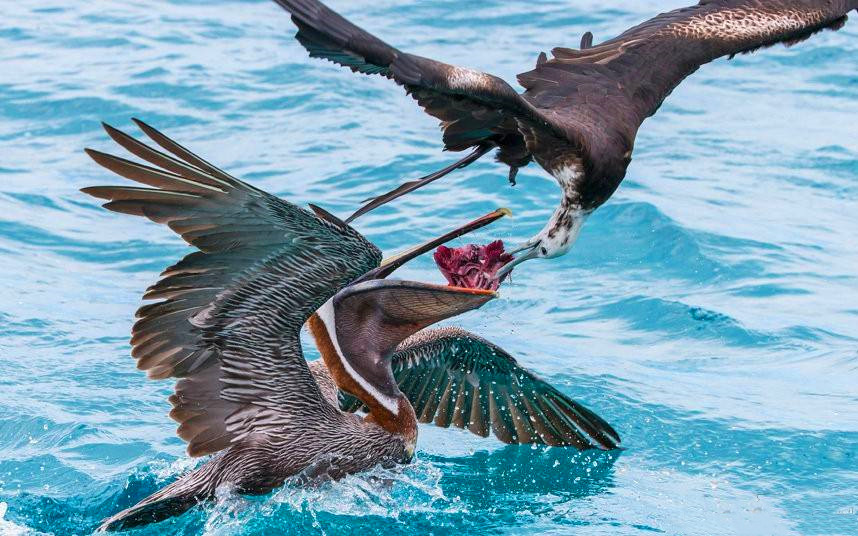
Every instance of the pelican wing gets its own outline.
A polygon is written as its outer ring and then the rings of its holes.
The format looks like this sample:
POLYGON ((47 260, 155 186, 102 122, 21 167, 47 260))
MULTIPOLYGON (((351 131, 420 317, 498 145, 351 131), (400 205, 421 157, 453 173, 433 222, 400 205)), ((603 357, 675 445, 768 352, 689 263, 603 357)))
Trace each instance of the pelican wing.
POLYGON ((364 74, 378 74, 391 79, 403 86, 425 111, 442 122, 444 146, 449 150, 458 151, 490 142, 499 145, 509 158, 529 159, 519 129, 519 122, 562 138, 564 134, 527 102, 507 83, 498 77, 474 70, 458 67, 400 51, 353 24, 317 0, 274 0, 290 13, 299 30, 295 38, 309 51, 311 56, 326 59, 364 74))
MULTIPOLYGON (((667 12, 628 30, 616 38, 579 50, 555 47, 552 58, 517 77, 526 90, 524 97, 536 108, 557 110, 555 121, 589 140, 603 140, 609 150, 621 156, 631 149, 631 144, 642 121, 655 113, 674 88, 702 65, 722 56, 744 53, 779 43, 794 44, 825 28, 837 29, 842 26, 849 11, 858 8, 857 0, 703 0, 698 5, 667 12)), ((598 152, 600 147, 587 147, 598 152)))
POLYGON ((380 251, 356 232, 320 210, 318 216, 253 187, 216 168, 146 124, 137 122, 146 134, 173 155, 163 153, 105 124, 108 134, 123 147, 156 167, 91 150, 87 151, 96 162, 122 176, 151 187, 108 186, 85 188, 84 192, 106 201, 106 209, 141 216, 167 225, 198 250, 163 272, 160 280, 146 291, 144 298, 159 301, 139 308, 131 342, 138 367, 155 379, 176 377, 171 416, 180 423, 177 434, 188 442, 188 451, 193 457, 213 453, 252 433, 302 412, 311 412, 319 417, 336 409, 324 400, 302 354, 298 334, 307 318, 339 289, 380 263, 380 251))
MULTIPOLYGON (((395 379, 414 407, 420 422, 432 422, 441 427, 456 426, 486 438, 491 431, 502 442, 525 444, 531 443, 588 448, 614 449, 621 442, 618 434, 607 422, 520 366, 514 358, 494 344, 457 327, 422 331, 402 343, 392 358, 392 368, 395 379)), ((341 393, 341 408, 353 412, 360 407, 360 402, 341 393)))

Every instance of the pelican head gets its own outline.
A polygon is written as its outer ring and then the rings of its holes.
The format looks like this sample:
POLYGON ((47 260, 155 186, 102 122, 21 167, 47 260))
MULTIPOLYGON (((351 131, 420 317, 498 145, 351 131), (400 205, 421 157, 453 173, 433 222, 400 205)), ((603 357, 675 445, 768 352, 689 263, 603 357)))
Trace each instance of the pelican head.
POLYGON ((413 408, 399 388, 391 370, 390 358, 399 344, 415 333, 435 323, 480 307, 497 296, 494 289, 424 283, 385 279, 396 269, 417 256, 434 249, 452 239, 489 224, 510 213, 505 209, 498 209, 443 235, 383 261, 380 266, 368 272, 341 290, 323 305, 309 321, 310 329, 317 341, 324 361, 340 387, 363 401, 370 410, 370 417, 383 428, 402 437, 408 454, 416 440, 416 419, 413 408))

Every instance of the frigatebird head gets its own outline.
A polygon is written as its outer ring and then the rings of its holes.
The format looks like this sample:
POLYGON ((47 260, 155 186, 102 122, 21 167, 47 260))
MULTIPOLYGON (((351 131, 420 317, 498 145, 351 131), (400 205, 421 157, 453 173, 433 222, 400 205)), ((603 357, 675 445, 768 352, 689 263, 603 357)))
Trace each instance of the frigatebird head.
POLYGON ((517 265, 532 259, 550 259, 566 255, 576 241, 586 220, 593 210, 570 210, 562 203, 544 228, 536 235, 518 247, 508 252, 514 258, 499 268, 496 273, 499 282, 512 271, 517 265))

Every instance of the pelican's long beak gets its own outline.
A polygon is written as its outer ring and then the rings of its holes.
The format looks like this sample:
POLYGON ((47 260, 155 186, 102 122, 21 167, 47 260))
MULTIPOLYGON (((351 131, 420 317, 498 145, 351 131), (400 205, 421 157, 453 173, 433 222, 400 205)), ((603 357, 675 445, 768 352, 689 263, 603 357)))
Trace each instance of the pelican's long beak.
POLYGON ((439 246, 459 237, 486 226, 506 216, 511 215, 511 211, 506 208, 499 208, 481 217, 438 237, 393 256, 383 260, 380 266, 361 277, 358 281, 363 281, 371 279, 382 279, 388 276, 401 266, 413 259, 423 254, 433 250, 439 246))
POLYGON ((538 242, 532 245, 524 245, 509 252, 515 256, 514 259, 499 269, 495 275, 495 279, 500 279, 508 274, 518 265, 524 262, 538 257, 540 243, 538 242))

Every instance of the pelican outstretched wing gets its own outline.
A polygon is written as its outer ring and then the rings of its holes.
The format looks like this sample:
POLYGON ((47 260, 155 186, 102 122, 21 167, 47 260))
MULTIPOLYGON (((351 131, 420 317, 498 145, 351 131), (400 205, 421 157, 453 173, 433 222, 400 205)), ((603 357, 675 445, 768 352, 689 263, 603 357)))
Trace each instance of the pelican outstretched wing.
POLYGON ((104 206, 110 210, 145 217, 168 226, 198 250, 163 272, 160 280, 146 291, 144 298, 158 302, 139 308, 131 342, 138 366, 152 378, 178 377, 170 416, 180 423, 177 434, 188 442, 189 455, 199 456, 219 451, 244 436, 308 410, 320 417, 335 410, 322 396, 302 354, 298 333, 308 317, 342 287, 380 264, 381 252, 354 230, 319 210, 318 216, 242 182, 185 149, 145 123, 135 120, 145 134, 173 155, 161 152, 105 124, 106 131, 117 143, 155 167, 92 150, 87 151, 96 162, 119 175, 151 187, 101 186, 82 189, 85 193, 108 201, 104 206))
MULTIPOLYGON (((484 437, 492 433, 503 442, 525 444, 530 443, 587 448, 614 449, 620 444, 620 436, 607 422, 520 366, 514 358, 494 344, 459 328, 441 328, 421 331, 401 344, 392 358, 392 368, 395 379, 414 407, 419 421, 445 427, 454 426, 484 437)), ((341 393, 341 409, 354 412, 361 406, 360 401, 341 393)))

